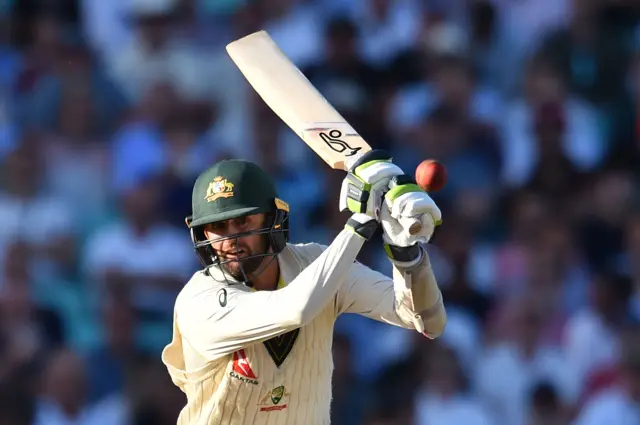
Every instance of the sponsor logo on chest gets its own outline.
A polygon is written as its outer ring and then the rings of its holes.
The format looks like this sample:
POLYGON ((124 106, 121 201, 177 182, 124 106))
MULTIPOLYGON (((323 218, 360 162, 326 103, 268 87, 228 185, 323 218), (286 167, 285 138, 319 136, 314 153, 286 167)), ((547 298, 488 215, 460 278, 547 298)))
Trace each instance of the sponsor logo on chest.
POLYGON ((243 349, 233 352, 233 365, 230 374, 232 378, 240 380, 240 381, 254 385, 258 385, 258 379, 256 375, 252 369, 243 349))

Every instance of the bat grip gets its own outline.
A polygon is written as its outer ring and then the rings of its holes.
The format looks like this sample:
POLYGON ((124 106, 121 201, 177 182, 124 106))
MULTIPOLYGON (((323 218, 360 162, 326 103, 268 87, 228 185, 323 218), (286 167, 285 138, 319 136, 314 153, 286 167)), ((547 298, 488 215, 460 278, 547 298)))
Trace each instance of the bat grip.
POLYGON ((418 234, 422 228, 422 223, 420 219, 412 217, 400 217, 398 220, 402 227, 412 235, 418 234))

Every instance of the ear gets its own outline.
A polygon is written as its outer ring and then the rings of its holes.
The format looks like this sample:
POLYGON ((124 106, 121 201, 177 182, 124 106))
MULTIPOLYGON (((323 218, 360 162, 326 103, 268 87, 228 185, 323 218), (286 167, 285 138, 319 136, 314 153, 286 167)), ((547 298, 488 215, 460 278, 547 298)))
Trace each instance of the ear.
POLYGON ((207 234, 207 233, 209 230, 209 226, 205 225, 204 225, 200 227, 200 233, 204 240, 208 240, 209 238, 207 234))
POLYGON ((190 225, 192 221, 192 216, 189 216, 185 218, 185 223, 188 228, 190 228, 190 225))

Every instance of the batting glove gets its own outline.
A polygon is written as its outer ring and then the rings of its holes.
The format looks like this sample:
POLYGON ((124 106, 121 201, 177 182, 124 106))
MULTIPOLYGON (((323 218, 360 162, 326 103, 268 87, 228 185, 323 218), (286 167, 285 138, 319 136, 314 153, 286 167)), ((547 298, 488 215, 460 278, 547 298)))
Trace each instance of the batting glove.
POLYGON ((389 183, 392 178, 403 174, 403 172, 397 165, 393 164, 391 156, 385 150, 372 150, 359 157, 351 164, 347 175, 342 184, 339 205, 340 211, 348 210, 354 213, 363 213, 380 222, 380 212, 384 195, 389 189, 389 183))
POLYGON ((418 242, 428 243, 431 239, 436 227, 442 223, 441 211, 431 197, 418 186, 415 181, 407 176, 399 176, 391 179, 388 190, 385 195, 381 210, 381 220, 385 250, 392 261, 399 263, 405 267, 420 260, 421 252, 418 242), (421 225, 420 232, 411 235, 407 229, 406 222, 418 219, 421 225))

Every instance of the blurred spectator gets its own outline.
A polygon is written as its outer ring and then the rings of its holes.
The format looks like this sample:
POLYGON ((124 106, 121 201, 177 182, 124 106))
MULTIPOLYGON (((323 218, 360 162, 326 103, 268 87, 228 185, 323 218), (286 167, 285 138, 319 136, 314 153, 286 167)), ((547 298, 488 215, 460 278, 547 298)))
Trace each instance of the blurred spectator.
POLYGON ((137 368, 137 374, 135 382, 136 391, 135 404, 132 415, 132 423, 135 425, 173 425, 181 410, 184 406, 184 395, 178 388, 174 386, 169 377, 163 364, 158 360, 146 362, 137 368))
POLYGON ((593 185, 588 189, 587 194, 589 206, 579 223, 579 239, 584 253, 592 270, 598 271, 615 269, 619 257, 625 248, 624 243, 625 234, 623 225, 627 219, 633 201, 632 194, 633 190, 631 174, 625 170, 604 170, 597 175, 593 185))
MULTIPOLYGON (((201 136, 205 127, 197 110, 192 105, 182 101, 171 85, 160 84, 150 88, 131 121, 122 127, 111 144, 111 188, 117 196, 130 185, 134 185, 141 175, 160 175, 166 177, 168 189, 164 192, 171 198, 175 191, 186 190, 190 193, 192 184, 199 171, 224 155, 219 149, 215 154, 206 137, 201 136)), ((178 213, 180 224, 187 214, 178 213)), ((171 211, 170 216, 175 219, 175 212, 171 211)), ((184 197, 179 200, 184 202, 184 197)))
POLYGON ((258 8, 263 21, 262 28, 266 30, 287 56, 292 60, 294 64, 302 69, 310 64, 315 59, 322 56, 323 49, 322 36, 322 27, 323 21, 318 14, 315 5, 311 2, 300 0, 257 0, 258 8))
POLYGON ((443 345, 438 345, 427 361, 429 365, 423 388, 417 393, 416 408, 416 424, 421 425, 426 424, 443 425, 457 423, 464 423, 472 425, 487 425, 496 423, 485 411, 483 407, 475 397, 469 394, 469 387, 465 376, 454 352, 443 345))
MULTIPOLYGON (((85 246, 84 267, 85 278, 97 285, 94 289, 100 293, 107 294, 112 291, 119 296, 130 296, 136 308, 144 314, 141 320, 153 323, 162 323, 172 317, 173 301, 180 288, 195 270, 196 259, 193 254, 188 232, 163 222, 160 208, 163 195, 161 181, 157 176, 141 176, 137 182, 131 182, 128 187, 123 187, 119 198, 123 215, 120 219, 99 229, 91 235, 85 246)), ((148 331, 146 344, 159 344, 152 331, 148 331)))
POLYGON ((367 398, 367 389, 355 371, 353 361, 354 356, 351 347, 351 343, 347 337, 338 333, 334 338, 333 347, 334 370, 332 381, 333 388, 332 393, 333 400, 332 405, 332 423, 339 425, 359 425, 363 416, 366 407, 364 403, 367 398))
POLYGON ((528 395, 540 381, 550 382, 559 393, 564 404, 575 402, 575 392, 568 369, 569 364, 560 351, 542 343, 542 333, 546 318, 540 310, 539 303, 528 294, 517 297, 510 302, 502 320, 502 340, 493 346, 489 346, 483 354, 477 359, 474 386, 478 395, 485 405, 493 414, 497 423, 508 425, 526 425, 530 409, 528 395))
POLYGON ((478 81, 468 61, 456 55, 438 55, 423 71, 422 81, 405 87, 401 87, 389 111, 388 123, 394 133, 401 136, 421 122, 426 117, 436 110, 438 106, 446 106, 456 113, 463 121, 472 121, 490 125, 496 125, 502 111, 502 102, 495 90, 482 85, 482 81, 478 81))
POLYGON ((500 13, 495 2, 488 0, 477 0, 472 2, 469 8, 469 28, 470 38, 469 55, 477 72, 477 79, 481 85, 493 87, 505 95, 514 93, 517 83, 518 72, 514 72, 518 65, 517 57, 511 56, 505 53, 513 51, 514 47, 510 45, 514 41, 509 37, 504 37, 500 27, 500 13))
POLYGON ((103 340, 102 344, 88 354, 87 359, 87 365, 90 389, 89 387, 90 400, 95 402, 125 391, 127 387, 127 381, 132 369, 137 366, 143 357, 143 352, 139 349, 137 335, 139 330, 138 326, 137 313, 129 299, 112 294, 103 301, 101 307, 101 319, 103 340))
POLYGON ((634 424, 638 417, 637 406, 640 401, 640 351, 638 347, 639 336, 637 330, 624 335, 622 343, 622 350, 618 364, 618 385, 602 392, 589 401, 576 421, 576 425, 597 425, 601 424, 620 425, 634 424))
POLYGON ((104 415, 99 406, 93 406, 87 403, 87 385, 85 371, 85 366, 80 358, 72 351, 63 349, 52 352, 48 360, 42 379, 42 390, 40 395, 36 412, 35 425, 70 425, 74 424, 87 425, 110 425, 113 418, 114 410, 112 409, 109 415, 104 415))
POLYGON ((607 151, 607 143, 603 140, 598 111, 591 105, 568 93, 561 76, 551 63, 544 59, 537 57, 531 60, 524 77, 523 97, 515 100, 509 104, 502 122, 503 178, 505 183, 514 187, 520 187, 531 181, 533 171, 542 160, 543 147, 534 130, 540 128, 536 125, 536 117, 544 118, 543 124, 555 123, 555 132, 562 131, 560 138, 562 151, 573 166, 580 171, 588 171, 601 164, 607 151), (551 114, 550 108, 540 109, 544 105, 554 105, 555 112, 551 114), (536 115, 541 110, 543 115, 536 115))
POLYGON ((14 243, 5 250, 3 261, 3 267, 0 291, 0 386, 7 385, 18 391, 31 391, 39 358, 64 343, 65 333, 60 315, 53 309, 36 305, 33 300, 32 283, 28 265, 31 252, 25 243, 14 243))
MULTIPOLYGON (((82 215, 75 222, 82 232, 89 231, 107 217, 110 208, 108 186, 109 156, 108 147, 95 126, 96 122, 101 120, 95 110, 95 93, 91 92, 89 87, 79 84, 62 90, 59 107, 53 110, 58 111, 56 130, 45 137, 43 143, 46 180, 46 187, 48 191, 76 211, 82 211, 82 215)), ((43 96, 42 92, 37 95, 43 96)))
POLYGON ((65 339, 64 327, 58 313, 54 310, 45 306, 38 306, 34 301, 33 291, 34 287, 31 270, 29 266, 33 253, 27 244, 17 242, 8 246, 4 254, 1 296, 2 307, 0 311, 3 317, 2 321, 8 349, 14 347, 26 355, 34 354, 38 349, 49 349, 63 343, 65 339))
POLYGON ((608 133, 612 143, 614 151, 611 154, 611 162, 622 167, 630 167, 640 159, 640 49, 636 49, 624 76, 625 90, 622 96, 607 110, 608 126, 608 133))
POLYGON ((76 236, 74 227, 75 213, 70 206, 47 191, 44 186, 43 154, 39 137, 33 134, 27 134, 13 151, 5 157, 2 169, 3 189, 0 193, 0 222, 4 223, 0 237, 0 247, 16 239, 22 240, 29 244, 38 259, 39 263, 34 272, 38 274, 58 273, 60 255, 72 248, 76 236))
POLYGON ((35 423, 39 425, 50 424, 70 424, 80 420, 86 414, 84 397, 86 386, 83 366, 81 360, 73 352, 62 350, 52 352, 42 378, 42 391, 38 405, 35 423))
POLYGON ((14 90, 21 95, 29 95, 43 77, 53 70, 63 37, 62 23, 58 16, 45 10, 41 10, 24 21, 25 26, 20 29, 24 30, 17 41, 22 50, 21 64, 14 90))
POLYGON ((478 270, 475 275, 478 283, 499 297, 512 295, 518 292, 526 284, 528 271, 532 269, 527 265, 531 247, 537 236, 538 229, 542 228, 550 216, 552 210, 548 200, 543 195, 528 191, 521 191, 504 197, 504 214, 507 218, 505 223, 503 223, 505 236, 501 244, 492 249, 488 249, 484 256, 477 259, 471 258, 473 270, 478 270))
POLYGON ((582 308, 587 302, 587 289, 589 278, 588 265, 574 240, 570 223, 567 218, 558 215, 549 217, 542 227, 538 231, 535 239, 529 247, 527 268, 529 277, 527 284, 528 288, 533 289, 544 299, 546 312, 550 325, 546 336, 549 343, 559 343, 561 339, 561 330, 568 316, 574 314, 582 308))
POLYGON ((545 193, 550 197, 552 201, 558 202, 573 188, 577 188, 582 176, 563 150, 563 139, 566 129, 564 112, 561 106, 555 103, 541 104, 535 113, 534 118, 532 134, 536 141, 538 152, 538 162, 532 172, 529 187, 534 191, 545 193))
MULTIPOLYGON (((505 57, 513 56, 516 64, 521 64, 539 44, 546 34, 565 24, 570 18, 573 8, 574 0, 525 0, 514 2, 507 0, 491 0, 498 10, 501 33, 501 37, 509 42, 513 47, 503 53, 505 57)), ((512 71, 519 73, 522 68, 517 66, 512 71)))
POLYGON ((566 411, 563 406, 558 394, 554 386, 546 383, 541 383, 532 389, 530 396, 531 416, 526 425, 566 425, 570 422, 567 419, 566 411))
POLYGON ((416 42, 422 21, 422 13, 419 2, 411 0, 392 1, 388 0, 363 0, 352 2, 360 5, 354 7, 351 17, 358 24, 360 36, 359 41, 361 54, 367 62, 381 66, 385 66, 395 59, 399 53, 410 48, 416 42))
POLYGON ((109 57, 112 55, 117 54, 122 45, 130 41, 132 34, 131 28, 126 18, 132 2, 124 0, 113 0, 108 2, 85 0, 79 1, 81 16, 81 29, 87 41, 101 57, 109 57))
POLYGON ((617 33, 608 32, 603 30, 598 14, 598 9, 602 7, 600 3, 592 0, 574 0, 571 19, 567 26, 559 29, 546 36, 541 48, 541 53, 550 59, 561 72, 571 91, 591 102, 604 104, 613 102, 619 99, 622 94, 624 87, 626 69, 629 55, 626 45, 619 42, 617 33))
POLYGON ((439 282, 442 288, 443 296, 447 298, 449 305, 455 309, 459 309, 466 314, 483 323, 488 319, 493 307, 492 293, 479 286, 468 269, 469 257, 474 254, 471 225, 462 220, 457 220, 454 215, 451 222, 455 225, 451 228, 440 228, 437 236, 438 244, 436 256, 446 259, 446 264, 439 263, 436 267, 441 267, 439 275, 443 277, 439 282))
POLYGON ((51 68, 34 85, 22 106, 20 117, 22 125, 63 136, 77 138, 81 136, 86 138, 103 137, 108 134, 114 126, 119 124, 124 110, 127 106, 126 100, 120 89, 110 80, 100 65, 99 59, 88 45, 83 42, 76 33, 69 31, 60 39, 58 47, 54 50, 55 56, 51 68), (69 105, 69 97, 85 96, 80 105, 75 106, 77 113, 82 113, 86 117, 77 117, 77 123, 70 123, 68 118, 64 119, 64 114, 68 114, 73 105, 69 105))
POLYGON ((121 49, 106 58, 112 75, 131 101, 139 101, 149 88, 159 83, 171 84, 181 97, 192 100, 204 99, 208 91, 208 79, 196 52, 172 37, 172 31, 175 20, 175 11, 177 0, 133 0, 128 10, 129 18, 134 25, 134 34, 130 41, 121 49))
POLYGON ((590 299, 590 305, 571 318, 565 330, 565 348, 568 361, 572 370, 572 377, 577 381, 576 388, 583 388, 589 393, 594 391, 593 386, 597 384, 598 377, 607 369, 618 356, 618 335, 627 327, 639 319, 632 314, 630 307, 630 299, 633 292, 633 283, 629 278, 615 275, 596 275, 591 284, 590 299))

